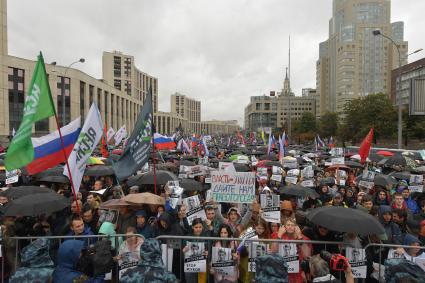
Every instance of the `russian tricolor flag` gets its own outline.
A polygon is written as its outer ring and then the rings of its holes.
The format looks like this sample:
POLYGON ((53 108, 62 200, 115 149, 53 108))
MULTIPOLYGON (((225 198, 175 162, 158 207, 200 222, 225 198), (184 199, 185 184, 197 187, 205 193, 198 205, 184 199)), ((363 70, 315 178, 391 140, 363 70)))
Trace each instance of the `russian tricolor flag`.
MULTIPOLYGON (((27 170, 29 174, 33 175, 55 166, 66 161, 62 150, 62 146, 58 130, 57 130, 47 135, 37 138, 32 138, 33 148, 34 146, 34 159, 31 163, 27 165, 27 170)), ((66 155, 69 156, 78 138, 81 128, 81 122, 79 117, 67 125, 61 128, 61 133, 63 138, 66 155)))
POLYGON ((174 149, 176 148, 176 144, 173 137, 170 137, 164 136, 158 133, 154 133, 154 142, 155 148, 159 150, 170 149, 174 149))

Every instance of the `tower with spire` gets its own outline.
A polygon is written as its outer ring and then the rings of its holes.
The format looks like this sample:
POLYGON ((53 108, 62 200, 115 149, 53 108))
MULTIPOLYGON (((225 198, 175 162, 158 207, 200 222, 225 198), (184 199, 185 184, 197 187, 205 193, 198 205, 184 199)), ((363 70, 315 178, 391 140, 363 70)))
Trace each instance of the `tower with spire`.
POLYGON ((288 75, 288 67, 286 67, 286 73, 285 78, 283 82, 283 84, 282 95, 286 96, 290 95, 291 91, 290 90, 290 83, 288 75))

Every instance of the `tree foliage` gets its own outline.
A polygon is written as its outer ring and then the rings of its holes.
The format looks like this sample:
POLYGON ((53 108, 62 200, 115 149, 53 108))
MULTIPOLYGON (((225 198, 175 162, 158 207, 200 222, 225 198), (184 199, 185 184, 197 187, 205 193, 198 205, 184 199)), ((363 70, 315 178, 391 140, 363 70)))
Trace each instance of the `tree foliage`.
POLYGON ((316 117, 310 112, 304 112, 302 115, 300 120, 296 121, 295 125, 294 126, 294 132, 299 133, 297 134, 311 133, 315 133, 315 132, 317 128, 316 121, 316 117))
POLYGON ((337 135, 337 131, 339 127, 339 118, 337 113, 335 112, 327 112, 323 115, 322 115, 318 123, 318 129, 320 136, 325 137, 335 136, 337 135))
POLYGON ((351 140, 355 142, 359 141, 365 137, 371 128, 374 128, 374 135, 375 141, 381 138, 395 138, 397 131, 397 113, 395 108, 386 94, 371 94, 369 95, 352 100, 346 103, 343 113, 343 123, 341 128, 340 135, 344 140, 351 140))

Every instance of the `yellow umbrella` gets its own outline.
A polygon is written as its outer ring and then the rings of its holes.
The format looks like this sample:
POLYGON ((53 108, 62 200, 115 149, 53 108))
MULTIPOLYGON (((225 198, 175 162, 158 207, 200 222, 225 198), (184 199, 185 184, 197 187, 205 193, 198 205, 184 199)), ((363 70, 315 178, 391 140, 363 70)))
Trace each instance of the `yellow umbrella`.
POLYGON ((90 165, 104 165, 104 162, 102 161, 98 158, 92 156, 87 160, 87 164, 90 165))

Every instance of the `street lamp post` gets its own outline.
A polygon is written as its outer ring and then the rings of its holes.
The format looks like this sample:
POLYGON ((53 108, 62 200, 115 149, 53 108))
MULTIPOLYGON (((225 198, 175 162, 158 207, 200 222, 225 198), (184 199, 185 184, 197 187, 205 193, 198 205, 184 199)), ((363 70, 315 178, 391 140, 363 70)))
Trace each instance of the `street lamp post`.
POLYGON ((397 81, 398 79, 398 84, 396 92, 396 98, 398 101, 398 130, 397 141, 398 149, 401 149, 402 145, 402 107, 401 86, 401 79, 402 71, 401 69, 402 65, 400 49, 396 42, 390 37, 384 34, 379 30, 373 30, 373 35, 377 36, 381 36, 389 40, 396 47, 398 54, 398 60, 399 58, 397 81))
MULTIPOLYGON (((62 127, 66 125, 66 120, 65 101, 65 79, 67 72, 71 67, 72 66, 77 63, 84 63, 85 61, 85 59, 84 58, 80 58, 79 60, 73 62, 67 66, 63 75, 61 79, 61 86, 62 104, 62 127)), ((52 62, 51 64, 56 66, 56 62, 52 62)))

